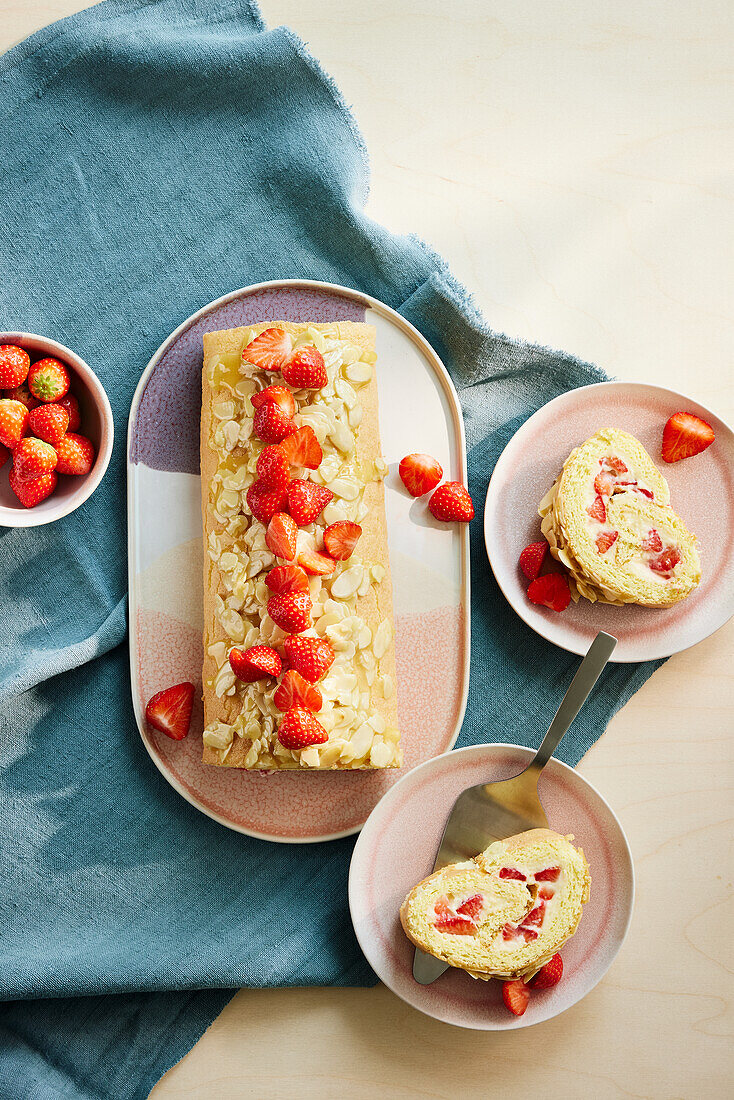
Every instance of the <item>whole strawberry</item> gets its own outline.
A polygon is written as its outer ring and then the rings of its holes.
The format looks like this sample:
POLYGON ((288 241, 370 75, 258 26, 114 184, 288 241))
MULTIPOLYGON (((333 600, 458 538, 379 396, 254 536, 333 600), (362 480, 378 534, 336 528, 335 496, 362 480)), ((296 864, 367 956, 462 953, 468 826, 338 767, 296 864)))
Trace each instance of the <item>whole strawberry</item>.
POLYGON ((311 627, 312 623, 311 618, 312 601, 308 592, 290 592, 271 596, 267 603, 267 612, 274 623, 289 634, 296 635, 311 627))
POLYGON ((7 389, 2 396, 7 399, 17 401, 25 405, 29 411, 39 406, 40 402, 31 394, 26 381, 24 383, 12 389, 7 389))
POLYGON ((316 347, 312 345, 307 345, 299 348, 293 353, 289 360, 282 368, 282 376, 285 381, 296 389, 320 389, 327 385, 328 378, 323 357, 316 347))
POLYGON ((26 483, 54 471, 57 465, 57 453, 51 445, 38 438, 26 437, 20 441, 15 449, 13 457, 13 464, 16 480, 20 483, 26 483))
POLYGON ((0 348, 0 389, 8 389, 20 386, 26 380, 30 364, 30 359, 26 351, 17 345, 3 344, 0 348))
POLYGON ((285 748, 296 751, 314 744, 322 744, 328 741, 328 734, 310 711, 303 707, 295 706, 287 711, 278 731, 278 740, 285 748))
POLYGON ((277 444, 272 444, 264 447, 257 459, 256 470, 259 480, 270 488, 286 488, 289 480, 289 463, 283 448, 277 444))
POLYGON ((269 402, 260 406, 255 412, 253 424, 253 430, 256 437, 266 443, 277 444, 281 442, 288 436, 297 430, 297 425, 282 409, 279 405, 269 402))
POLYGON ((283 511, 287 501, 286 491, 281 488, 270 488, 258 479, 247 490, 246 498, 248 506, 253 516, 267 526, 277 512, 283 511))
POLYGON ((55 403, 47 403, 31 409, 29 415, 29 423, 30 431, 40 439, 54 446, 60 441, 69 429, 69 413, 62 405, 55 403))
POLYGON ((4 398, 0 400, 0 443, 12 451, 28 431, 29 413, 25 405, 19 401, 4 398))
POLYGON ((255 645, 244 651, 234 648, 230 651, 229 658, 230 666, 238 679, 246 683, 254 682, 262 678, 279 676, 282 666, 281 659, 277 652, 269 646, 261 645, 255 645))
POLYGON ((429 502, 429 509, 436 519, 448 522, 454 521, 467 522, 473 519, 475 513, 473 503, 467 489, 458 481, 443 483, 433 494, 429 502))
POLYGON ((58 459, 56 469, 58 473, 74 475, 85 475, 90 471, 93 465, 95 456, 95 450, 90 440, 83 436, 69 432, 55 445, 58 459))
POLYGON ((2 468, 11 456, 11 452, 4 446, 0 443, 0 468, 2 468))
POLYGON ((50 496, 56 488, 58 481, 56 473, 52 472, 27 482, 19 481, 14 467, 10 468, 9 479, 10 487, 22 505, 27 508, 32 508, 50 496))
POLYGON ((65 396, 69 389, 70 381, 68 372, 63 364, 55 358, 47 357, 33 364, 28 371, 28 385, 32 395, 42 402, 54 402, 65 396))

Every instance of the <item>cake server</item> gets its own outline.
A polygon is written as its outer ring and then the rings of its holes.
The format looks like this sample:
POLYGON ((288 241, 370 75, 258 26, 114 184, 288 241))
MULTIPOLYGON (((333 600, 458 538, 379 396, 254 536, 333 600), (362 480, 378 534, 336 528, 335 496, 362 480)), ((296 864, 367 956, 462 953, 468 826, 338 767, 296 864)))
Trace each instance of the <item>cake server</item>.
MULTIPOLYGON (((577 715, 611 656, 618 640, 607 633, 599 632, 582 661, 534 758, 519 775, 503 781, 476 785, 468 788, 457 798, 448 819, 433 870, 437 871, 449 864, 471 859, 493 842, 533 828, 548 828, 548 821, 539 797, 537 787, 540 774, 577 715)), ((422 985, 430 984, 448 968, 448 964, 416 947, 413 964, 413 977, 422 985)))

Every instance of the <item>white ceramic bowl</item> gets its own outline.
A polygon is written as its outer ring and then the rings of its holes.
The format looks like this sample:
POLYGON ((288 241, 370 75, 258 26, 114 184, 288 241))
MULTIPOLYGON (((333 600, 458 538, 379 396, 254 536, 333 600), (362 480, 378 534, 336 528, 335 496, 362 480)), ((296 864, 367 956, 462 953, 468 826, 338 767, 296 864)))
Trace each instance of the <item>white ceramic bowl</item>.
POLYGON ((71 390, 79 401, 81 416, 80 433, 89 438, 95 447, 96 457, 92 469, 85 476, 70 476, 60 475, 57 490, 48 498, 29 510, 23 507, 10 488, 8 480, 9 461, 0 472, 0 527, 34 527, 53 522, 75 511, 89 498, 101 481, 106 471, 112 451, 114 434, 112 411, 105 391, 97 377, 87 363, 67 347, 47 337, 25 332, 0 332, 0 344, 14 344, 24 348, 30 354, 32 360, 48 356, 59 359, 69 370, 72 379, 71 390))

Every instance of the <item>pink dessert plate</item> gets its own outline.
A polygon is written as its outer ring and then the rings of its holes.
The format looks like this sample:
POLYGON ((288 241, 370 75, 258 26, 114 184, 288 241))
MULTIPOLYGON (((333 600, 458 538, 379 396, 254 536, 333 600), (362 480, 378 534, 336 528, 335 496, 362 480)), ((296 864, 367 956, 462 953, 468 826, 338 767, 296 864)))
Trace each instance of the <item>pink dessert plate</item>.
POLYGON ((391 308, 364 294, 336 285, 286 279, 237 290, 199 310, 166 339, 145 369, 132 403, 128 436, 128 518, 131 687, 138 727, 148 754, 167 780, 189 803, 225 826, 256 837, 281 842, 311 842, 332 839, 358 831, 377 802, 405 771, 450 748, 456 740, 465 709, 469 676, 469 550, 467 525, 446 525, 432 519, 425 502, 408 496, 396 471, 401 457, 414 451, 430 451, 441 462, 447 478, 467 479, 462 413, 451 379, 436 353, 416 329, 391 308), (384 771, 264 774, 202 765, 202 702, 203 552, 200 504, 199 429, 203 333, 276 319, 310 321, 365 321, 375 325, 382 451, 390 467, 386 483, 386 514, 395 611, 399 722, 405 732, 403 769, 384 771), (188 738, 177 743, 146 726, 145 703, 155 692, 186 679, 197 685, 197 701, 188 738))
POLYGON ((414 947, 402 930, 398 911, 409 890, 431 871, 446 821, 455 800, 465 788, 483 781, 501 781, 521 772, 535 752, 517 745, 491 744, 463 748, 430 760, 410 772, 384 796, 366 823, 354 848, 349 877, 349 904, 356 934, 364 955, 381 980, 404 1001, 437 1020, 476 1030, 508 1030, 536 1024, 560 1014, 590 992, 610 967, 627 934, 634 900, 634 872, 629 848, 620 823, 602 797, 578 772, 551 758, 539 781, 539 792, 551 829, 573 835, 589 861, 592 879, 591 895, 576 935, 561 948, 565 974, 557 987, 532 993, 525 1015, 515 1018, 502 1003, 501 982, 475 980, 459 970, 450 969, 431 985, 420 985, 412 976, 414 947))
POLYGON ((680 393, 642 383, 606 382, 573 390, 550 401, 524 423, 502 452, 491 477, 485 505, 484 530, 488 557, 498 585, 517 614, 540 635, 562 648, 577 654, 585 653, 599 629, 619 639, 611 661, 624 663, 664 658, 700 642, 722 626, 734 613, 734 444, 733 430, 711 411, 680 393), (630 605, 618 607, 581 600, 560 614, 530 603, 526 596, 527 582, 517 564, 521 550, 541 537, 537 505, 552 484, 571 450, 604 427, 622 428, 639 439, 669 483, 672 506, 697 537, 702 566, 702 582, 689 598, 670 608, 656 609, 630 605), (707 421, 714 429, 716 440, 704 453, 669 465, 661 460, 662 427, 676 411, 690 411, 707 421))

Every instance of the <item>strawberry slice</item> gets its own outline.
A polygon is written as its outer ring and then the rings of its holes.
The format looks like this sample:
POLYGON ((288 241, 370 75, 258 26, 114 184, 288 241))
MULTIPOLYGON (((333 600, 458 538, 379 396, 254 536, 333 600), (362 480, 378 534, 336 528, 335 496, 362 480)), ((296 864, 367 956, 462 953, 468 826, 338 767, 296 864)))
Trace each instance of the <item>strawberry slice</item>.
POLYGON ((253 431, 256 437, 264 442, 271 444, 278 444, 298 429, 296 423, 283 412, 279 405, 272 403, 266 403, 255 411, 253 426, 253 431))
POLYGON ((628 472, 628 468, 624 462, 618 457, 614 456, 605 456, 598 461, 604 471, 608 471, 616 477, 628 472))
MULTIPOLYGON (((594 479, 594 488, 597 494, 597 499, 600 497, 608 497, 612 495, 615 484, 615 479, 609 472, 602 472, 594 479)), ((595 501, 592 507, 597 506, 595 501)))
POLYGON ((305 345, 300 347, 291 355, 289 360, 282 368, 283 379, 295 389, 320 389, 327 385, 328 377, 323 357, 316 347, 312 345, 305 345))
POLYGON ((331 557, 310 548, 306 547, 298 554, 298 563, 307 574, 314 575, 329 575, 333 573, 336 567, 336 563, 331 557))
POLYGON ((642 551, 659 552, 663 550, 663 542, 658 532, 654 528, 649 530, 647 535, 641 544, 642 551))
POLYGON ((618 538, 618 531, 605 531, 598 535, 595 541, 597 551, 600 555, 607 552, 618 538))
POLYGON ((535 579, 539 574, 547 554, 549 546, 545 539, 531 544, 524 548, 520 555, 519 562, 520 567, 525 576, 531 581, 535 579))
POLYGON ((403 458, 399 465, 399 475, 409 493, 414 497, 419 497, 429 492, 437 486, 443 475, 442 467, 435 459, 426 454, 414 453, 403 458))
POLYGON ((313 430, 309 425, 305 425, 289 436, 282 443, 281 448, 289 464, 314 469, 318 468, 323 458, 322 449, 313 430))
POLYGON ((483 908, 483 898, 481 894, 476 894, 465 900, 456 910, 457 914, 463 916, 473 919, 477 917, 483 908))
POLYGON ((280 674, 282 663, 279 655, 273 648, 263 645, 255 645, 243 651, 235 647, 230 651, 229 658, 230 666, 238 679, 246 683, 250 683, 266 677, 276 677, 280 674))
POLYGON ((429 510, 436 519, 447 522, 469 522, 474 518, 475 512, 471 497, 465 486, 459 482, 444 482, 432 495, 429 502, 429 510))
POLYGON ((285 714, 278 731, 278 740, 285 748, 296 751, 314 744, 321 744, 328 741, 328 733, 315 718, 311 711, 303 707, 294 706, 285 714))
POLYGON ((637 492, 643 495, 649 499, 654 499, 654 493, 650 490, 646 488, 640 486, 635 484, 631 491, 637 492))
POLYGON ((550 573, 538 577, 529 584, 527 595, 531 602, 545 606, 557 612, 562 612, 568 607, 571 598, 568 580, 564 574, 558 573, 550 573))
POLYGON ((311 616, 312 603, 309 593, 301 591, 284 593, 271 596, 267 603, 267 611, 274 623, 283 630, 294 635, 301 633, 312 625, 311 616))
POLYGON ((506 867, 502 867, 499 872, 499 879, 508 879, 522 881, 526 881, 526 875, 517 869, 506 867))
POLYGON ((606 510, 602 496, 598 494, 593 503, 587 510, 588 514, 597 521, 602 523, 606 521, 606 510))
POLYGON ((529 912, 524 919, 523 926, 528 925, 534 925, 541 926, 544 918, 545 905, 542 903, 529 912))
POLYGON ((298 672, 294 669, 287 670, 273 696, 273 701, 279 710, 286 712, 294 706, 304 707, 314 712, 320 711, 322 704, 322 695, 318 688, 312 685, 298 672))
POLYGON ((540 990, 550 988, 558 984, 562 977, 563 973, 563 962, 560 954, 556 953, 538 972, 529 983, 534 990, 540 990))
POLYGON ((687 412, 677 412, 670 417, 663 430, 662 449, 662 459, 668 463, 672 463, 699 454, 710 446, 714 442, 715 436, 713 429, 708 423, 697 416, 687 412))
POLYGON ((296 404, 292 392, 283 386, 271 385, 251 396, 251 404, 256 410, 269 403, 276 405, 290 420, 296 412, 296 404))
POLYGON ((505 1005, 511 1013, 517 1016, 522 1016, 526 1011, 529 1001, 530 994, 527 986, 522 979, 515 979, 515 980, 503 982, 502 996, 505 1005))
POLYGON ((654 571, 664 574, 670 573, 681 560, 681 555, 678 547, 668 547, 660 556, 649 561, 649 568, 654 571))
POLYGON ((510 942, 509 941, 517 938, 518 932, 517 928, 513 925, 507 922, 502 929, 503 940, 510 942))
POLYGON ((151 726, 174 740, 182 740, 189 732, 195 689, 194 683, 184 682, 163 690, 153 695, 146 705, 146 718, 151 726))
POLYGON ((253 516, 267 526, 276 513, 284 511, 287 501, 287 495, 285 490, 277 488, 273 489, 258 480, 253 483, 248 490, 246 496, 247 503, 253 516))
POLYGON ((538 932, 534 929, 522 926, 518 929, 518 933, 522 935, 526 942, 532 941, 538 938, 538 932))
POLYGON ((466 917, 457 916, 449 905, 448 900, 445 896, 438 899, 434 907, 435 920, 434 925, 435 929, 443 933, 458 935, 472 935, 476 933, 476 926, 474 922, 466 917))
POLYGON ((282 446, 276 444, 265 446, 258 457, 256 465, 256 470, 259 480, 270 488, 286 489, 289 481, 289 463, 282 446))
POLYGON ((320 514, 324 508, 333 498, 333 493, 327 488, 304 479, 294 479, 289 482, 287 493, 289 512, 299 526, 306 526, 312 523, 320 514))
POLYGON ((547 901, 551 899, 554 895, 555 891, 551 887, 543 886, 538 892, 538 898, 543 901, 547 901))
POLYGON ((534 876, 536 882, 556 882, 560 875, 560 867, 556 866, 536 872, 534 876))
POLYGON ((301 674, 310 683, 316 683, 323 677, 331 666, 335 658, 335 654, 329 642, 325 639, 308 636, 288 636, 284 642, 284 649, 291 667, 301 674))
POLYGON ((346 560, 351 556, 363 530, 360 525, 351 521, 344 520, 335 522, 326 528, 323 535, 324 546, 330 557, 336 560, 346 560))
POLYGON ((264 330, 246 345, 242 352, 242 360, 251 364, 260 370, 269 371, 281 371, 290 358, 292 349, 292 336, 284 330, 273 327, 264 330))
POLYGON ((266 584, 270 591, 276 594, 299 591, 309 591, 308 579, 303 570, 292 564, 277 566, 268 573, 266 579, 266 584))
POLYGON ((272 517, 267 527, 265 538, 266 545, 276 557, 280 557, 288 561, 293 561, 296 555, 298 528, 294 519, 285 512, 277 512, 272 517))

